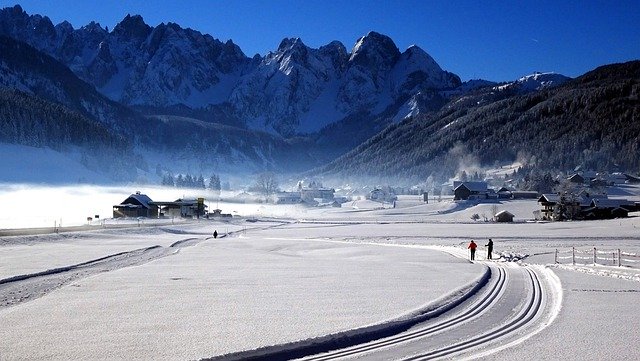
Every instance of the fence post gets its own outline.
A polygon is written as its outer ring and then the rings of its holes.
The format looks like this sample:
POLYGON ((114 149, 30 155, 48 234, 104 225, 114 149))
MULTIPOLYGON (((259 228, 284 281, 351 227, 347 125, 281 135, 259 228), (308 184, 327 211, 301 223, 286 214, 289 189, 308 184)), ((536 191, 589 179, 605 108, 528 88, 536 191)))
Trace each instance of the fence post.
POLYGON ((558 262, 558 249, 555 249, 555 253, 554 262, 556 265, 558 262))
POLYGON ((621 253, 620 249, 617 249, 618 255, 618 267, 621 267, 621 253))
POLYGON ((572 247, 572 264, 575 265, 575 247, 572 247))
POLYGON ((615 260, 616 256, 615 252, 616 251, 612 252, 612 263, 615 267, 616 262, 616 258, 615 260))
POLYGON ((597 263, 597 254, 596 247, 594 247, 593 250, 593 264, 596 265, 597 263))

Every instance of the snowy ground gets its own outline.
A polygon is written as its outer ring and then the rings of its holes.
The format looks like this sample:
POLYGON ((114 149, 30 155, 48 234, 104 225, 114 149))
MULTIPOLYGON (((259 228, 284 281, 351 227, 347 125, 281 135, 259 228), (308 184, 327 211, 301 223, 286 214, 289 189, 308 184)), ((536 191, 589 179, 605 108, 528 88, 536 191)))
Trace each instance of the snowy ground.
MULTIPOLYGON (((321 349, 331 341, 354 349, 352 356, 367 359, 428 359, 425 355, 454 347, 461 340, 477 340, 477 346, 443 354, 442 358, 533 359, 638 359, 640 319, 636 315, 640 276, 640 259, 629 256, 620 268, 610 260, 619 248, 623 254, 640 254, 640 216, 619 220, 555 223, 529 223, 536 201, 510 201, 496 205, 517 215, 514 225, 472 221, 470 214, 490 213, 494 205, 459 204, 448 201, 423 204, 416 198, 402 197, 394 208, 360 200, 341 208, 310 209, 293 206, 243 205, 233 211, 266 221, 248 222, 239 217, 228 223, 211 220, 163 224, 155 227, 101 228, 93 231, 0 238, 0 360, 37 359, 192 359, 256 355, 259 348, 283 356, 282 349, 300 350, 314 343, 321 349), (475 239, 481 247, 476 262, 466 261, 468 240, 475 239), (495 241, 495 261, 484 261, 484 245, 489 237, 495 241), (567 256, 575 246, 578 251, 577 266, 567 256), (593 247, 597 249, 598 264, 593 264, 593 247), (561 264, 555 264, 556 248, 559 252, 561 264), (213 240, 213 230, 224 236, 213 240)), ((329 352, 325 359, 338 357, 329 352)))

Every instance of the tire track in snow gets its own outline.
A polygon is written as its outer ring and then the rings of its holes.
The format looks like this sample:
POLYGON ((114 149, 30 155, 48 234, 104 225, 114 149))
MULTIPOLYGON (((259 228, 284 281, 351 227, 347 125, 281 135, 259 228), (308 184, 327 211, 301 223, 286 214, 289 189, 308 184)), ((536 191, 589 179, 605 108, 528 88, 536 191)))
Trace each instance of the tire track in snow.
POLYGON ((101 273, 144 264, 160 258, 178 253, 180 248, 193 246, 209 238, 188 238, 173 243, 170 247, 153 246, 126 252, 121 252, 78 264, 52 269, 30 274, 15 276, 0 280, 0 309, 9 307, 41 297, 74 281, 101 273))

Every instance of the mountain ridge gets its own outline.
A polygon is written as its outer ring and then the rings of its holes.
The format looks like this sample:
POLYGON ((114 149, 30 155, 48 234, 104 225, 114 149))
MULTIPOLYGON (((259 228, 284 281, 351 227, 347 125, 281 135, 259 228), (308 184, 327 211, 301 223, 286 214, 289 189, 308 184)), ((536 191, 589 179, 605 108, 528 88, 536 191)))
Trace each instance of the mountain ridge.
POLYGON ((424 181, 429 176, 443 181, 463 170, 479 169, 516 161, 539 170, 570 171, 576 167, 606 171, 615 169, 640 170, 640 138, 640 60, 625 63, 602 66, 559 86, 523 94, 517 88, 488 85, 473 93, 460 96, 436 112, 408 118, 387 128, 351 151, 325 166, 307 174, 351 183, 356 178, 385 183, 408 183, 424 181))
POLYGON ((141 16, 128 14, 110 32, 94 22, 74 30, 67 21, 54 26, 46 16, 30 15, 18 5, 0 10, 0 32, 27 43, 59 60, 109 98, 159 115, 166 109, 188 108, 192 114, 209 113, 205 120, 222 122, 274 133, 286 137, 316 132, 328 125, 345 119, 366 109, 374 117, 408 96, 423 90, 442 90, 456 87, 462 83, 455 74, 443 71, 427 53, 415 46, 401 53, 389 37, 372 31, 357 40, 350 54, 341 42, 333 41, 317 49, 307 47, 300 38, 284 39, 276 50, 260 58, 249 58, 231 40, 224 43, 206 34, 169 22, 153 27, 146 24, 141 16))

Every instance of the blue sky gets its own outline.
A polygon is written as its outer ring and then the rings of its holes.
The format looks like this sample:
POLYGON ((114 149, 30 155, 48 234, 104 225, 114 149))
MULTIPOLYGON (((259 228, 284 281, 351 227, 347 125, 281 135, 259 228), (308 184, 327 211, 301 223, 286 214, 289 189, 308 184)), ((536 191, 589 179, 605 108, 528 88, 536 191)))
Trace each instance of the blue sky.
POLYGON ((56 24, 66 19, 77 29, 93 20, 110 29, 129 13, 142 15, 146 23, 153 26, 163 22, 171 22, 203 32, 223 41, 231 39, 250 57, 257 53, 262 55, 275 50, 284 37, 299 37, 309 46, 316 48, 338 39, 350 50, 358 38, 373 30, 390 36, 402 51, 412 44, 418 45, 430 54, 444 69, 457 74, 464 80, 480 78, 497 81, 512 80, 535 71, 553 71, 574 77, 603 64, 640 59, 640 0, 508 1, 351 0, 343 1, 326 0, 270 1, 240 0, 215 1, 121 0, 96 1, 66 0, 47 1, 43 0, 13 1, 0 0, 1 7, 19 4, 30 14, 46 15, 56 24))

